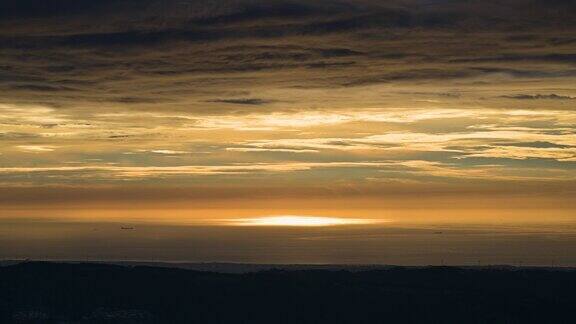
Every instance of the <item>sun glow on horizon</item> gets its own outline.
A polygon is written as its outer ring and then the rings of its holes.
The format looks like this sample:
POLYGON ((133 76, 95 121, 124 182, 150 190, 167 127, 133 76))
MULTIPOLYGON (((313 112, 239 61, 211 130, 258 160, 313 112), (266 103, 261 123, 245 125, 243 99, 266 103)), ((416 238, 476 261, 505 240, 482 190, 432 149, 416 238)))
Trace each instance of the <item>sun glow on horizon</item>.
POLYGON ((238 226, 282 226, 305 227, 338 226, 336 225, 361 225, 387 222, 383 220, 333 217, 308 216, 288 215, 279 215, 277 216, 270 216, 251 218, 246 218, 230 220, 228 221, 229 225, 238 226))

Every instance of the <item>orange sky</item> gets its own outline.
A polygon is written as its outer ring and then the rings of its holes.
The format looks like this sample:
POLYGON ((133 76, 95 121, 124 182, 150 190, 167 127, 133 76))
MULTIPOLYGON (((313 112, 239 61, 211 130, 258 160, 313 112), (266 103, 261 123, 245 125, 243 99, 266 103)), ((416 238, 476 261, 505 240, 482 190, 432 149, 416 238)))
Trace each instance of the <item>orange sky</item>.
MULTIPOLYGON (((527 249, 542 244, 552 249, 566 247, 576 215, 576 22, 573 18, 576 9, 570 1, 510 0, 495 1, 361 0, 332 1, 236 0, 161 1, 116 0, 87 3, 61 1, 36 7, 22 3, 0 6, 0 224, 0 241, 11 246, 4 256, 27 254, 18 245, 40 248, 44 229, 54 245, 43 255, 56 255, 58 235, 79 230, 74 239, 87 241, 89 227, 145 224, 153 237, 153 226, 170 226, 171 246, 191 227, 209 226, 211 231, 227 230, 206 240, 182 239, 194 246, 211 246, 233 232, 259 229, 231 229, 220 220, 272 216, 338 217, 359 220, 379 220, 383 223, 363 223, 372 230, 402 226, 431 227, 517 224, 532 234, 536 223, 543 227, 524 243, 516 235, 513 243, 527 249), (27 236, 28 225, 36 229, 27 236)), ((161 255, 161 244, 146 243, 151 253, 129 251, 140 257, 161 255)), ((448 241, 436 253, 450 255, 448 241)), ((147 240, 140 234, 131 249, 147 240)), ((426 240, 413 236, 402 244, 426 240)), ((123 234, 114 232, 114 242, 121 242, 123 234)), ((459 232, 458 245, 469 239, 459 232)), ((101 241, 95 250, 104 251, 101 241)))

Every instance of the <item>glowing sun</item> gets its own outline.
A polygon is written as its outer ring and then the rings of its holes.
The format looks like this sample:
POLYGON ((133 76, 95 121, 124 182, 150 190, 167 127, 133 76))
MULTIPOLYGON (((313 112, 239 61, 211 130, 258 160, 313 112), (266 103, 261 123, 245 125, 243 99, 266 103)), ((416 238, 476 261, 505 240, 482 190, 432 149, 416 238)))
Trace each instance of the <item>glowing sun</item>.
POLYGON ((311 216, 282 215, 278 216, 270 216, 251 218, 234 219, 229 221, 229 225, 242 226, 287 226, 310 227, 345 225, 356 225, 377 223, 378 222, 383 222, 380 220, 349 218, 325 217, 311 216))

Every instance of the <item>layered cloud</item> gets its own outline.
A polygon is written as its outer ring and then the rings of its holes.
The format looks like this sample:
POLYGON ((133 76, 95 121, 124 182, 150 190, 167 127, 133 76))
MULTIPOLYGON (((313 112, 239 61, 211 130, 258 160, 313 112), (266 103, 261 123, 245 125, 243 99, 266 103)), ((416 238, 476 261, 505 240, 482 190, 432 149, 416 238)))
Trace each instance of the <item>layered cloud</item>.
POLYGON ((576 163, 576 88, 576 8, 572 1, 509 0, 489 1, 368 0, 268 1, 253 0, 139 1, 134 0, 76 1, 7 0, 0 3, 0 184, 5 187, 124 185, 128 182, 162 186, 259 188, 352 186, 358 190, 376 192, 401 183, 418 191, 439 184, 458 188, 472 184, 497 189, 505 182, 548 183, 540 189, 550 193, 573 186, 576 163))
POLYGON ((347 108, 351 105, 392 107, 401 104, 418 105, 418 100, 455 98, 490 101, 492 96, 543 99, 571 98, 575 95, 569 84, 576 75, 576 43, 573 36, 576 26, 573 22, 574 6, 570 1, 468 1, 464 2, 411 0, 393 1, 348 0, 344 1, 259 1, 255 0, 183 1, 149 1, 115 0, 93 2, 62 0, 48 3, 34 0, 20 1, 3 1, 0 38, 1 94, 6 103, 23 103, 74 109, 83 107, 103 111, 114 111, 118 109, 191 111, 197 114, 209 112, 242 112, 267 105, 274 109, 305 109, 316 106, 347 108), (536 91, 547 87, 545 94, 536 91))

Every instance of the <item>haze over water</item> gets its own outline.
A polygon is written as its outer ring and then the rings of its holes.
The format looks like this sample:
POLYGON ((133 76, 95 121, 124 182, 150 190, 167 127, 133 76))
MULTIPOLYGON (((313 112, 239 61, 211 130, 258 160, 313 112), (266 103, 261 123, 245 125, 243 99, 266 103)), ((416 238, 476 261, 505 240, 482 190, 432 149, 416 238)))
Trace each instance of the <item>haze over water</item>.
POLYGON ((495 264, 565 266, 575 266, 576 226, 571 213, 550 209, 545 220, 539 212, 490 210, 358 210, 304 210, 305 215, 268 214, 280 211, 247 209, 159 210, 90 210, 33 210, 4 212, 0 218, 0 259, 100 260, 152 260, 165 261, 277 263, 328 263, 417 265, 428 264, 476 265, 495 264))

